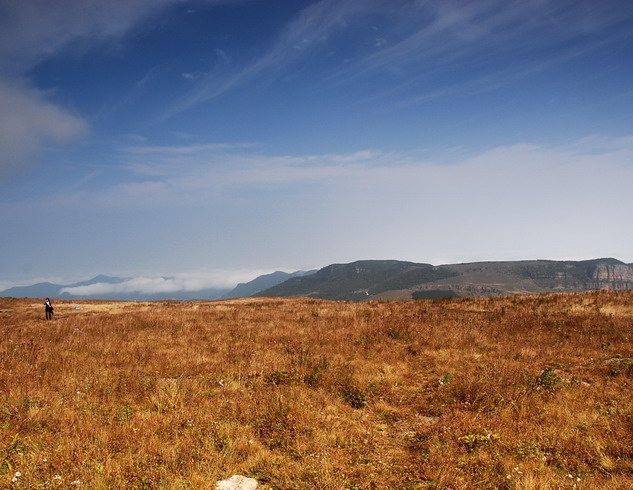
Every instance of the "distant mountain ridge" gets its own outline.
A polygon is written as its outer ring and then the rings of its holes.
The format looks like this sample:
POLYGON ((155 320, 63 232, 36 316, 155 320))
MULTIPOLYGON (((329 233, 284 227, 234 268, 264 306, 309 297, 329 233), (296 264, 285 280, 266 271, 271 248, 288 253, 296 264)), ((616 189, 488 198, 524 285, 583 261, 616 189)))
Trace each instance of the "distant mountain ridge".
POLYGON ((582 261, 554 261, 548 260, 484 262, 442 265, 438 266, 393 260, 371 260, 329 265, 308 276, 292 278, 278 285, 255 294, 255 296, 303 296, 323 299, 361 301, 371 299, 419 299, 449 297, 466 297, 557 292, 576 292, 601 289, 633 289, 633 264, 626 264, 614 258, 606 258, 582 261))
POLYGON ((246 297, 251 296, 261 291, 268 289, 294 277, 300 277, 314 273, 316 270, 310 271, 297 271, 293 273, 288 273, 280 271, 277 271, 270 274, 262 275, 247 283, 240 283, 232 290, 223 296, 223 299, 246 297))
POLYGON ((11 297, 20 298, 25 297, 32 298, 37 298, 56 297, 64 286, 48 282, 39 283, 27 286, 18 286, 6 289, 7 290, 0 291, 0 297, 11 297))
POLYGON ((209 300, 247 297, 260 291, 274 286, 290 278, 310 274, 316 271, 298 271, 291 273, 278 271, 271 274, 262 275, 247 283, 241 283, 232 289, 224 289, 210 288, 192 291, 188 290, 161 292, 156 293, 129 291, 73 294, 63 290, 84 286, 90 286, 100 284, 121 284, 133 278, 123 278, 100 275, 88 280, 66 285, 44 282, 26 286, 13 287, 0 292, 0 297, 33 298, 82 299, 124 300, 135 301, 146 301, 170 299, 175 300, 182 300, 205 299, 209 300))
POLYGON ((332 264, 315 271, 277 272, 260 276, 247 283, 241 283, 232 289, 206 289, 194 291, 187 290, 153 293, 121 290, 116 292, 73 295, 61 289, 98 284, 114 284, 123 283, 131 279, 100 275, 88 280, 69 285, 63 285, 44 282, 28 286, 13 287, 0 292, 0 297, 18 297, 72 299, 132 300, 141 301, 170 299, 179 300, 205 299, 210 300, 256 296, 300 296, 334 300, 363 301, 373 299, 430 299, 450 297, 468 297, 556 292, 577 292, 602 289, 627 290, 633 289, 633 266, 611 257, 581 261, 564 261, 542 260, 483 262, 439 265, 393 260, 365 260, 344 264, 332 264))
MULTIPOLYGON (((103 275, 99 275, 89 280, 80 282, 69 285, 56 284, 48 282, 43 282, 27 286, 19 286, 10 288, 0 292, 0 297, 30 297, 39 298, 52 297, 50 298, 65 296, 59 292, 64 288, 71 287, 85 286, 100 283, 107 283, 112 284, 125 281, 127 279, 121 278, 111 277, 103 275)), ((71 295, 65 294, 66 297, 71 297, 71 295)))
POLYGON ((73 294, 62 290, 66 288, 71 288, 101 284, 117 284, 127 282, 130 278, 111 277, 104 275, 98 275, 91 279, 67 285, 56 284, 48 282, 38 283, 33 285, 13 287, 0 292, 0 297, 33 298, 43 298, 47 297, 61 299, 91 299, 114 300, 143 301, 148 301, 169 299, 178 300, 203 299, 217 299, 228 292, 228 289, 205 289, 194 291, 177 291, 150 293, 146 292, 127 291, 103 293, 73 294))
POLYGON ((396 289, 403 289, 419 284, 450 277, 454 272, 446 270, 441 270, 429 264, 421 264, 392 260, 371 260, 367 261, 359 261, 348 264, 333 264, 325 267, 311 275, 292 278, 276 286, 256 294, 256 296, 304 296, 336 300, 363 300, 370 296, 396 289))

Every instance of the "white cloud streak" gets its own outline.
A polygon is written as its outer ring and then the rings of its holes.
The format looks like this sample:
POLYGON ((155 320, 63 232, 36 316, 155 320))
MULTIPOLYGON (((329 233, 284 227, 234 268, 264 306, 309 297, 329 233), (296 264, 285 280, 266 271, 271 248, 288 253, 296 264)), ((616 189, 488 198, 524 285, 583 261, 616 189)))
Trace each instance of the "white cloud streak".
POLYGON ((375 90, 368 98, 374 101, 386 96, 391 108, 422 103, 457 93, 468 94, 490 90, 602 48, 610 42, 616 46, 630 36, 630 30, 624 26, 624 19, 632 19, 631 11, 616 2, 600 4, 588 1, 575 2, 542 0, 533 2, 515 2, 511 4, 503 0, 491 0, 478 2, 412 2, 396 9, 384 9, 396 20, 394 31, 388 44, 333 71, 329 76, 329 85, 350 85, 370 75, 397 73, 396 81, 382 90, 375 90), (398 95, 400 101, 395 107, 392 103, 393 95, 398 95), (591 37, 600 32, 601 38, 591 37))
POLYGON ((380 0, 320 0, 308 6, 286 25, 270 48, 242 67, 224 64, 202 76, 196 87, 165 111, 160 119, 166 119, 178 113, 252 83, 271 83, 287 73, 289 69, 350 28, 362 26, 375 17, 383 19, 389 42, 384 37, 374 38, 373 50, 360 51, 342 65, 331 65, 317 83, 332 85, 349 85, 366 76, 388 73, 395 76, 389 88, 375 93, 375 97, 413 90, 415 94, 403 97, 402 104, 415 104, 459 91, 488 89, 525 76, 581 54, 587 49, 597 49, 601 44, 594 38, 586 48, 582 43, 598 31, 611 32, 607 37, 615 39, 622 35, 622 19, 632 16, 616 2, 612 5, 586 1, 577 2, 546 0, 509 3, 505 0, 490 0, 470 3, 448 1, 442 2, 415 1, 391 2, 380 0), (447 71, 461 70, 464 74, 437 85, 435 78, 445 76, 447 71), (506 67, 491 74, 483 68, 495 58, 506 67), (530 59, 539 50, 544 51, 534 60, 530 59))
POLYGON ((631 137, 615 139, 595 136, 580 140, 564 147, 551 147, 523 144, 494 148, 475 156, 455 158, 450 162, 419 158, 412 154, 367 150, 353 153, 293 156, 272 156, 243 151, 222 151, 218 145, 200 145, 193 147, 138 147, 128 152, 130 181, 96 193, 67 195, 63 198, 69 206, 118 208, 122 210, 145 209, 221 209, 228 206, 236 197, 254 207, 271 206, 279 199, 274 193, 293 191, 307 204, 314 198, 325 218, 367 221, 366 216, 385 215, 401 216, 396 221, 427 219, 439 229, 462 226, 468 231, 478 222, 484 229, 498 226, 521 227, 512 217, 518 215, 534 230, 558 215, 562 223, 579 223, 579 216, 599 219, 599 226, 624 218, 623 209, 633 209, 629 185, 633 180, 633 143, 631 137), (600 184, 608 185, 610 196, 607 200, 600 184))
POLYGON ((379 0, 366 0, 362 2, 333 0, 321 0, 305 8, 284 28, 271 48, 249 64, 234 71, 226 71, 227 66, 223 65, 221 74, 215 71, 207 73, 197 87, 167 110, 160 119, 166 119, 203 102, 219 97, 236 88, 247 84, 256 79, 260 83, 273 80, 289 66, 316 47, 324 44, 332 34, 345 28, 353 18, 362 15, 364 16, 376 11, 383 2, 379 0))

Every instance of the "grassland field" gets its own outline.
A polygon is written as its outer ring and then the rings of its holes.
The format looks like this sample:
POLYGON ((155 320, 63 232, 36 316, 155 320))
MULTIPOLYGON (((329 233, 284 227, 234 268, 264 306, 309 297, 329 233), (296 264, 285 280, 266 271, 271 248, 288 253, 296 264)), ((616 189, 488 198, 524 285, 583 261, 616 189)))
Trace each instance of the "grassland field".
POLYGON ((200 302, 142 302, 54 301, 55 318, 45 322, 42 300, 0 298, 0 488, 214 488, 215 482, 237 473, 258 479, 261 488, 292 489, 482 488, 519 489, 633 489, 633 292, 598 291, 590 293, 408 301, 338 302, 297 298, 265 298, 200 302))

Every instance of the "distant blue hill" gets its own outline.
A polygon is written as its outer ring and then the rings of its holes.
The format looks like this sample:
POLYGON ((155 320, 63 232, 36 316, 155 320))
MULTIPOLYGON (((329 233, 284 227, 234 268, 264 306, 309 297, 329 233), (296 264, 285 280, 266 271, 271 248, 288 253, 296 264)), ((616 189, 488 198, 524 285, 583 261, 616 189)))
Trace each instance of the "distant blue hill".
POLYGON ((223 299, 246 297, 251 296, 261 291, 271 288, 280 284, 289 279, 296 277, 301 277, 315 273, 316 269, 311 271, 297 271, 293 273, 289 273, 278 271, 268 274, 259 276, 251 281, 246 283, 240 283, 232 290, 223 296, 223 299))
POLYGON ((100 283, 116 284, 117 283, 124 282, 130 278, 124 278, 114 277, 103 275, 98 275, 93 278, 86 281, 79 282, 68 286, 63 287, 74 287, 90 285, 100 283))
POLYGON ((59 299, 94 299, 140 301, 149 301, 170 299, 179 300, 206 299, 219 299, 230 290, 228 289, 207 289, 196 291, 181 291, 161 293, 122 292, 88 295, 74 295, 60 291, 65 288, 76 287, 102 283, 115 284, 129 280, 129 278, 112 277, 104 275, 99 275, 88 280, 66 285, 43 282, 28 286, 13 287, 0 292, 0 297, 29 298, 44 298, 48 297, 59 299))
POLYGON ((248 282, 238 284, 234 289, 216 289, 212 288, 195 291, 179 291, 163 293, 118 292, 112 293, 103 293, 91 295, 73 295, 66 292, 61 293, 61 289, 102 283, 111 284, 117 284, 131 279, 99 275, 88 280, 66 285, 44 282, 28 286, 13 287, 0 292, 0 297, 31 298, 43 298, 47 297, 61 299, 91 299, 114 300, 143 301, 164 300, 168 299, 179 300, 185 300, 204 299, 208 300, 247 297, 277 285, 289 279, 308 275, 317 271, 298 271, 291 273, 279 271, 273 273, 260 276, 248 282))
POLYGON ((29 298, 35 298, 58 297, 61 289, 65 286, 48 282, 43 282, 32 285, 13 287, 0 292, 0 297, 29 298))
POLYGON ((28 286, 19 286, 10 288, 0 292, 0 297, 31 298, 43 298, 47 297, 56 298, 74 298, 74 296, 66 293, 60 293, 61 289, 68 287, 73 287, 90 285, 100 283, 108 283, 110 284, 119 283, 127 280, 123 278, 104 276, 106 275, 99 275, 89 280, 83 281, 68 285, 64 285, 47 282, 43 282, 28 286))

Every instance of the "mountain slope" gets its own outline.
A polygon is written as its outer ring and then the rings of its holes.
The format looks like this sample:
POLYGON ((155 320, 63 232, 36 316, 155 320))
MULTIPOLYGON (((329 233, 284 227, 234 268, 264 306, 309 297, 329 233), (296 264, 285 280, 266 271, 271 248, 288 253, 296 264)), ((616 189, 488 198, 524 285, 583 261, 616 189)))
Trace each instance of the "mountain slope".
POLYGON ((0 292, 0 297, 29 298, 36 298, 57 297, 60 290, 65 286, 47 282, 43 282, 27 286, 18 286, 10 288, 0 292))
POLYGON ((611 258, 583 261, 554 261, 544 260, 505 262, 483 262, 435 266, 401 261, 361 261, 348 264, 336 264, 328 266, 309 276, 290 279, 272 288, 260 292, 255 296, 302 296, 326 299, 359 301, 371 299, 418 299, 448 297, 467 297, 555 292, 572 292, 602 289, 613 289, 618 290, 633 289, 633 266, 611 258))
POLYGON ((354 262, 350 264, 335 264, 327 266, 308 276, 292 278, 279 285, 256 294, 255 296, 303 296, 337 300, 362 300, 390 290, 408 288, 418 285, 446 278, 456 274, 452 271, 440 269, 429 264, 420 264, 391 260, 369 260, 354 262))
POLYGON ((120 283, 126 281, 128 278, 113 277, 101 274, 96 276, 91 279, 84 281, 78 282, 68 286, 63 287, 74 287, 83 286, 101 283, 114 284, 120 283))

